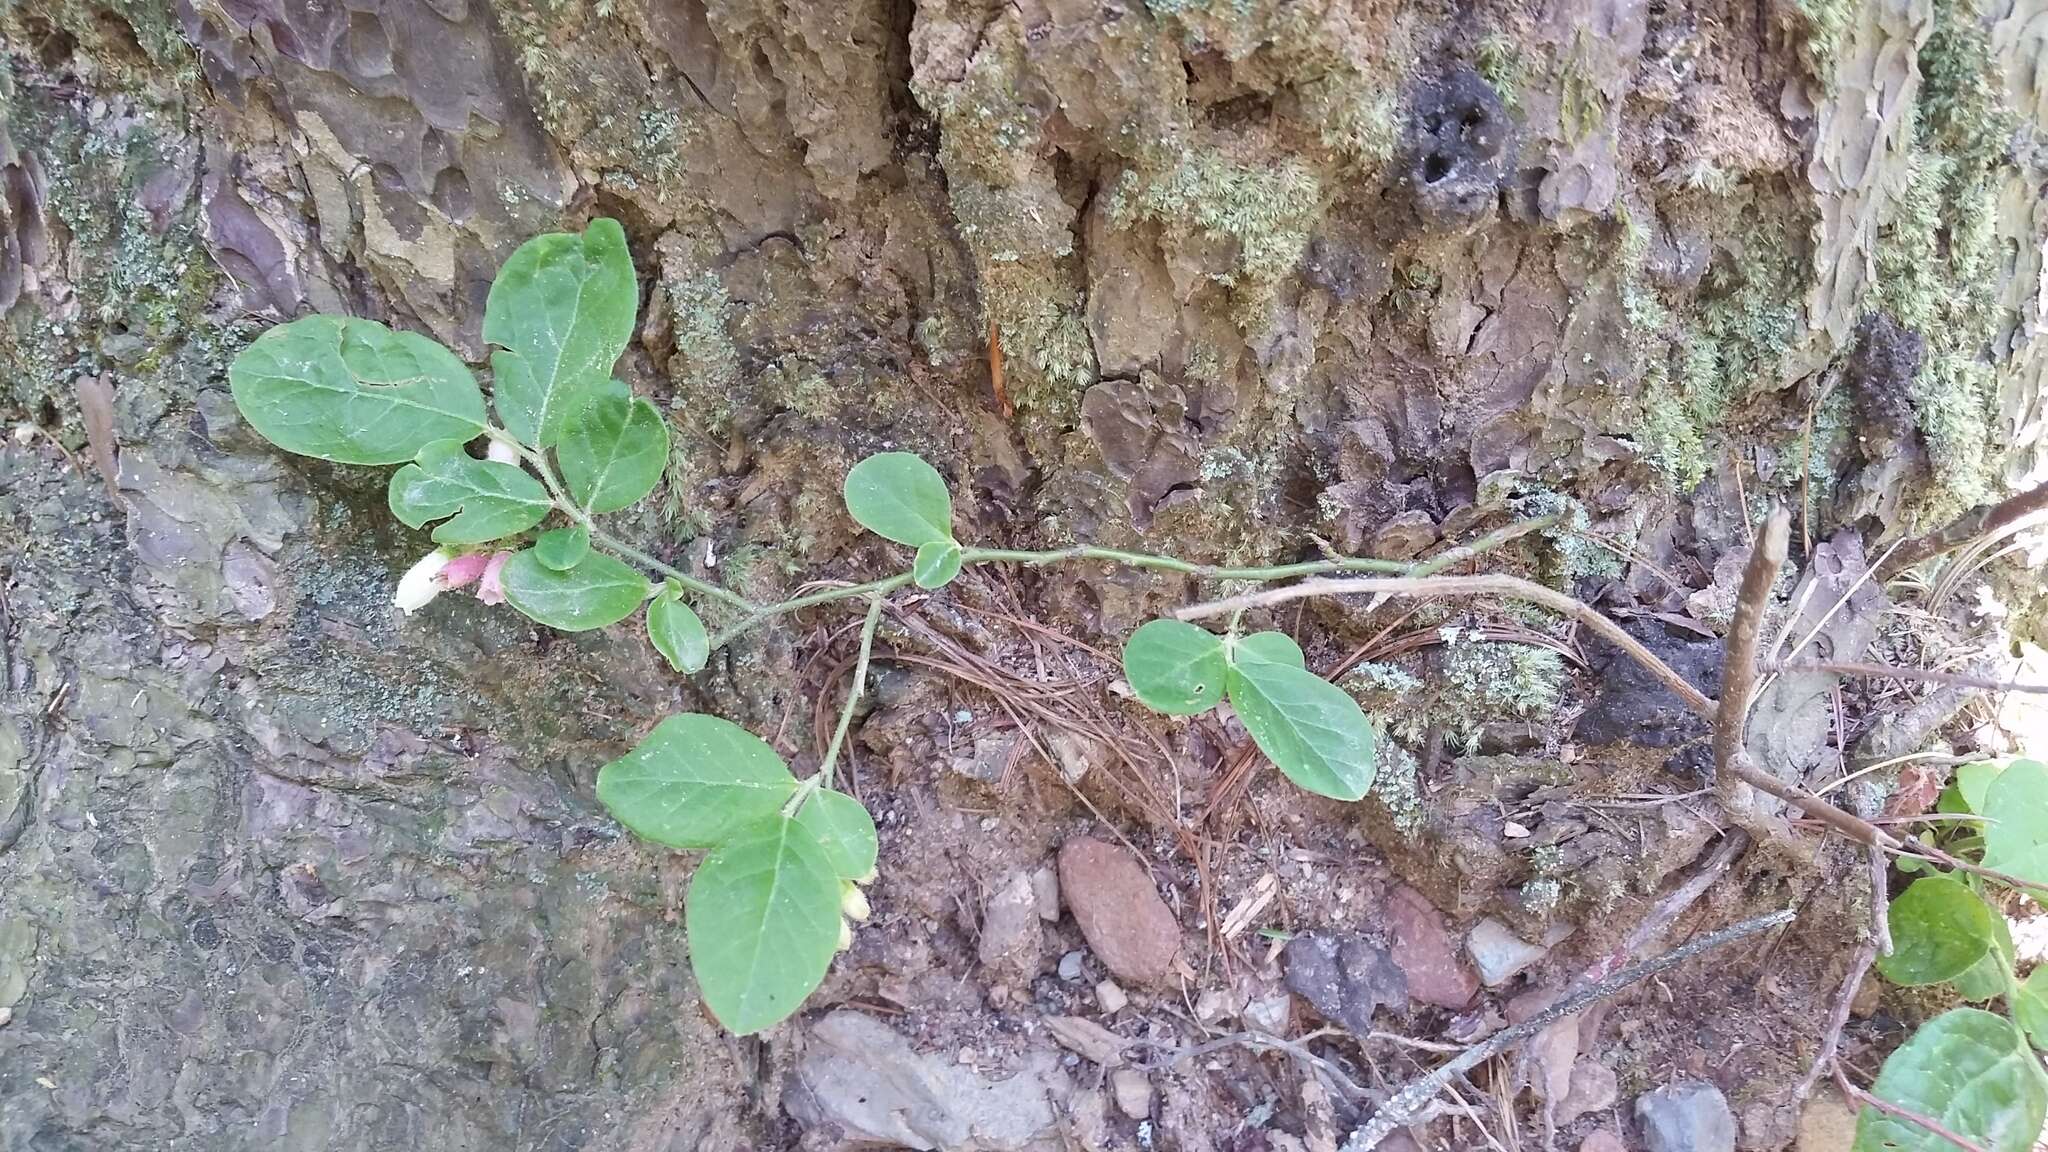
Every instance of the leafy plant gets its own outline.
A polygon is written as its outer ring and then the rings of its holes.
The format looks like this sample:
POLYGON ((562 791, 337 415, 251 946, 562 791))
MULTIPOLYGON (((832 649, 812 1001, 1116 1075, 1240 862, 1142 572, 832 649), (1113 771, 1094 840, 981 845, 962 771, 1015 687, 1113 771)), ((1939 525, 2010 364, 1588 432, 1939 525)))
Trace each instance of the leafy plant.
MULTIPOLYGON (((1880 1100, 1932 1120, 1994 1152, 2021 1152, 2032 1147, 2048 1112, 2048 1076, 2033 1048, 2048 1049, 2048 970, 2037 971, 2022 984, 2014 975, 2014 946, 2005 919, 1984 897, 1991 879, 1976 873, 1934 873, 1918 877, 1890 906, 1894 950, 1876 965, 1884 977, 1907 987, 1949 983, 1966 1001, 1985 1002, 2004 997, 2007 1017, 1970 1007, 1951 1009, 1927 1023, 1889 1057, 1870 1091, 1880 1100)), ((1981 847, 1984 865, 2029 886, 2041 881, 2048 856, 2048 767, 2033 760, 1963 765, 1940 806, 1946 813, 1983 818, 1985 832, 1951 840, 1951 849, 1967 843, 1981 847)), ((1914 1123, 1866 1107, 1860 1116, 1854 1152, 1948 1152, 1952 1142, 1914 1123)))
MULTIPOLYGON (((819 767, 800 781, 768 743, 720 717, 688 713, 665 718, 633 750, 599 770, 596 796, 622 825, 650 843, 707 854, 690 882, 684 915, 692 965, 711 1013, 736 1033, 760 1031, 791 1015, 818 985, 869 909, 861 887, 876 877, 876 827, 858 801, 829 787, 862 690, 888 595, 908 585, 940 590, 973 563, 1104 562, 1213 580, 1268 581, 1333 572, 1413 573, 1424 567, 1350 556, 1261 568, 1226 568, 1088 545, 1039 552, 965 547, 955 536, 951 495, 939 472, 911 453, 885 452, 860 461, 845 479, 844 502, 856 523, 915 554, 899 574, 766 604, 684 572, 610 534, 598 518, 641 502, 659 484, 670 447, 663 414, 611 375, 633 332, 639 285, 621 227, 601 218, 582 232, 540 235, 508 258, 487 298, 483 335, 493 347, 490 403, 467 365, 433 340, 353 317, 309 316, 269 329, 230 368, 231 393, 251 427, 284 450, 349 465, 399 465, 388 487, 392 515, 438 545, 400 579, 394 602, 410 614, 445 590, 474 583, 480 600, 505 603, 541 625, 572 633, 608 627, 643 609, 650 643, 677 672, 695 674, 731 639, 794 610, 854 599, 868 604, 850 689, 819 767), (713 635, 697 609, 719 614, 724 627, 713 635)), ((1141 700, 1167 714, 1195 715, 1227 699, 1255 742, 1292 781, 1321 794, 1354 801, 1371 786, 1375 766, 1374 729, 1348 694, 1307 671, 1300 647, 1278 632, 1216 635, 1177 620, 1157 620, 1137 630, 1125 652, 1127 674, 1141 700)), ((1466 558, 1515 535, 1499 533, 1461 551, 1466 558)))

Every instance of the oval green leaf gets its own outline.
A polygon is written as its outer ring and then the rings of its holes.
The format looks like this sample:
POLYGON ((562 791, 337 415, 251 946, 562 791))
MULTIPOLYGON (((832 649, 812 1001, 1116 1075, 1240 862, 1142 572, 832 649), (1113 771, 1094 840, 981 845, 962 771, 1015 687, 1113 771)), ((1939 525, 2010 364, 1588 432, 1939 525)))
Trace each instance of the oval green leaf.
POLYGON ((2014 944, 2007 919, 1993 908, 1991 946, 1983 957, 1953 980, 1952 984, 1966 1001, 1981 1002, 2005 995, 2010 991, 2015 958, 2014 944))
MULTIPOLYGON (((1871 1091, 1878 1098, 1931 1119, 1994 1152, 2027 1152, 2040 1133, 2048 1104, 2048 1078, 2013 1022, 1978 1009, 1958 1007, 1926 1023, 1887 1059, 1871 1091)), ((1908 1122, 1892 1119, 1871 1108, 1861 1110, 1853 1152, 1955 1152, 1949 1141, 1908 1122)))
POLYGON ((1991 953, 1994 945, 1996 913, 1967 885, 1947 875, 1929 875, 1916 880, 1891 904, 1889 914, 1895 951, 1877 961, 1879 972, 1895 983, 1912 987, 1954 980, 1991 953))
POLYGON ((708 633, 698 614, 676 597, 673 590, 666 590, 649 605, 647 619, 651 642, 675 671, 688 675, 701 671, 707 663, 710 651, 708 633))
POLYGON ((1158 618, 1139 627, 1126 642, 1123 654, 1125 676, 1139 700, 1151 709, 1169 715, 1196 715, 1211 709, 1224 697, 1228 668, 1223 638, 1184 621, 1158 618))
POLYGON ((1258 747, 1289 779, 1310 792, 1354 802, 1368 791, 1376 771, 1375 733, 1360 707, 1349 694, 1311 673, 1288 664, 1253 661, 1236 664, 1228 675, 1228 692, 1233 708, 1258 747))
POLYGON ((949 540, 926 543, 918 548, 914 559, 913 580, 918 587, 926 589, 937 589, 949 584, 959 575, 962 565, 962 550, 956 542, 949 540))
POLYGON ((1273 631, 1266 631, 1239 637, 1232 650, 1231 656, 1234 663, 1260 662, 1286 665, 1299 669, 1305 669, 1305 656, 1298 644, 1285 634, 1273 631))
POLYGON ((2013 1005, 2015 1017, 2036 1049, 2048 1050, 2048 967, 2037 967, 2021 986, 2013 1005))
POLYGON ((376 465, 403 463, 437 440, 468 441, 484 433, 486 420, 482 395, 469 369, 452 352, 432 340, 414 333, 393 331, 372 321, 336 316, 308 316, 268 330, 238 355, 229 369, 231 393, 245 419, 264 437, 286 451, 347 464, 376 465))
POLYGON ((886 539, 914 548, 952 539, 950 495, 943 479, 933 467, 912 453, 892 452, 871 456, 856 464, 844 482, 844 500, 855 521, 886 539))
POLYGON ((428 445, 419 452, 416 462, 394 472, 388 485, 388 507, 394 516, 409 527, 418 528, 432 520, 453 517, 435 528, 431 538, 439 544, 462 545, 495 541, 531 527, 545 518, 554 505, 540 481, 515 465, 470 457, 461 441, 445 440, 428 445))
POLYGON ((563 480, 574 499, 590 514, 602 514, 627 508, 652 492, 668 462, 669 438, 666 422, 651 401, 633 396, 621 382, 610 381, 603 392, 579 408, 567 421, 555 449, 563 480))
POLYGON ((571 568, 559 571, 549 568, 529 549, 515 554, 504 566, 499 577, 508 603, 536 622, 562 631, 575 632, 605 627, 629 616, 647 597, 648 583, 638 572, 610 556, 592 551, 571 568))
POLYGON ((2048 886, 2048 766, 2030 759, 2011 762, 1984 790, 1982 814, 1990 821, 1984 831, 1984 865, 2048 886))
POLYGON ((633 751, 599 769, 596 795, 615 819, 644 839, 680 849, 707 848, 727 840, 742 828, 776 814, 798 784, 772 746, 737 725, 716 716, 688 713, 665 718, 633 751))
POLYGON ((812 832, 840 878, 860 882, 868 882, 875 876, 878 842, 874 822, 864 806, 847 794, 825 788, 815 792, 798 812, 796 820, 812 832))
POLYGON ((708 855, 693 877, 685 900, 685 925, 693 970, 710 1011, 724 1027, 739 1035, 762 1031, 789 1017, 820 984, 837 949, 841 928, 841 881, 824 850, 804 824, 777 815, 743 829, 708 855))
POLYGON ((1962 811, 1974 814, 1984 814, 1988 791, 1991 785, 2003 772, 2008 765, 2003 761, 1980 761, 1960 765, 1954 773, 1952 787, 1963 806, 1962 811))
POLYGON ((579 524, 549 530, 540 534, 535 540, 532 550, 540 563, 554 571, 566 571, 580 563, 589 552, 589 529, 579 524))
POLYGON ((638 284, 623 230, 616 220, 596 219, 581 233, 547 233, 522 244, 503 265, 487 296, 482 336, 504 351, 493 354, 494 406, 504 427, 524 444, 537 448, 556 444, 569 418, 610 380, 611 370, 631 338, 638 301, 638 284))

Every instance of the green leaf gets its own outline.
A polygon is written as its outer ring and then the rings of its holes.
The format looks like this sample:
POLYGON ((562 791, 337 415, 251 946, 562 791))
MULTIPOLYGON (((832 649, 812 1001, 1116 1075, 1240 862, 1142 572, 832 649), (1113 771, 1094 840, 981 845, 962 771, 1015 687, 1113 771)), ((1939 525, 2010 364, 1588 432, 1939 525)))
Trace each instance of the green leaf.
POLYGON ((678 599, 672 588, 658 595, 648 608, 647 621, 651 641, 673 669, 682 674, 693 674, 705 668, 710 652, 707 630, 696 612, 678 599))
POLYGON ((871 456, 856 464, 844 482, 844 498, 849 511, 858 523, 886 539, 914 548, 952 539, 950 495, 943 479, 933 467, 912 453, 890 452, 871 456))
MULTIPOLYGON (((2013 1022, 1975 1008, 1955 1008, 1924 1025, 1887 1059, 1871 1091, 1877 1098, 1927 1117, 1994 1152, 2026 1152, 2040 1133, 2048 1104, 2048 1078, 2013 1022)), ((1862 1109, 1852 1152, 1955 1152, 1950 1142, 1910 1123, 1892 1119, 1871 1108, 1862 1109)))
POLYGON ((520 246, 503 265, 487 296, 482 336, 504 350, 493 355, 495 407, 501 422, 518 440, 534 448, 555 445, 570 417, 610 380, 612 368, 632 337, 639 290, 624 232, 616 220, 597 219, 582 233, 543 234, 520 246))
POLYGON ((388 486, 388 506, 394 517, 415 530, 432 520, 453 517, 435 528, 431 538, 439 544, 464 545, 497 540, 532 527, 546 517, 554 504, 539 481, 518 466, 470 457, 459 440, 441 440, 420 450, 416 462, 394 472, 388 486))
POLYGON ((746 827, 712 852, 696 870, 685 900, 685 921, 693 970, 710 1011, 728 1029, 739 1034, 759 1033, 793 1014, 821 982, 839 945, 841 882, 825 850, 803 823, 776 815, 746 827))
POLYGON ((618 821, 646 840, 681 849, 706 848, 723 842, 744 827, 776 814, 798 785, 774 748, 739 726, 716 716, 687 713, 666 718, 629 754, 600 768, 597 781, 597 797, 618 821))
POLYGON ((1890 905, 1889 918, 1895 946, 1893 953, 1878 960, 1877 967, 1886 978, 1900 985, 1915 986, 1939 983, 1956 978, 1993 951, 1995 913, 1969 886, 1947 875, 1929 875, 1916 880, 1890 905))
POLYGON ((1229 668, 1222 638, 1192 624, 1174 619, 1157 619, 1140 626, 1128 640, 1122 653, 1126 678, 1140 701, 1153 710, 1169 715, 1196 715, 1213 708, 1223 697, 1229 668))
POLYGON ((947 585, 957 577, 962 568, 962 550, 956 542, 949 540, 928 542, 918 548, 914 559, 913 580, 919 588, 934 589, 947 585))
POLYGON ((1981 815, 1985 814, 1988 788, 2004 771, 2008 764, 2002 761, 1980 761, 1963 764, 1956 769, 1951 787, 1957 792, 1966 812, 1981 815))
POLYGON ((1347 693, 1315 675, 1290 664, 1254 660, 1235 664, 1228 677, 1228 694, 1233 707, 1260 750, 1295 783, 1308 791, 1347 801, 1360 799, 1370 787, 1376 770, 1375 733, 1356 701, 1347 693))
POLYGON ((850 796, 827 787, 815 793, 798 812, 796 819, 814 835, 838 876, 847 880, 866 882, 872 879, 875 873, 878 844, 874 822, 864 806, 850 796))
POLYGON ((565 424, 556 451, 562 478, 572 496, 591 514, 607 513, 631 506, 653 490, 668 462, 669 438, 666 421, 651 402, 631 395, 624 384, 611 380, 602 392, 580 408, 565 424))
POLYGON ((604 627, 627 617, 647 598, 648 582, 635 570, 606 554, 591 552, 571 568, 559 572, 548 567, 529 548, 514 555, 502 568, 500 578, 507 601, 534 621, 562 631, 584 631, 604 627))
POLYGON ((2033 760, 2014 761, 1990 782, 1984 793, 1982 814, 1992 822, 1984 829, 1984 866, 2048 885, 2048 766, 2033 760))
POLYGON ((2037 967, 2021 986, 2012 1006, 2014 1015, 2035 1048, 2048 1050, 2048 967, 2037 967))
POLYGON ((1993 909, 1991 947, 1975 964, 1953 979, 1952 984, 1966 1001, 1981 1002, 2009 993, 2016 954, 2009 926, 2004 916, 1993 909))
POLYGON ((588 529, 579 524, 549 530, 540 534, 535 540, 533 551, 541 564, 554 571, 566 571, 580 563, 589 552, 590 537, 588 529))
POLYGON ((380 465, 406 462, 436 440, 471 441, 486 430, 483 398, 468 367, 448 349, 425 337, 357 318, 315 315, 272 328, 241 352, 229 369, 231 392, 245 419, 265 438, 286 451, 347 464, 380 465))
POLYGON ((1231 654, 1233 663, 1259 662, 1288 665, 1298 669, 1305 669, 1305 656, 1297 643, 1283 633, 1267 631, 1244 636, 1238 639, 1231 654))

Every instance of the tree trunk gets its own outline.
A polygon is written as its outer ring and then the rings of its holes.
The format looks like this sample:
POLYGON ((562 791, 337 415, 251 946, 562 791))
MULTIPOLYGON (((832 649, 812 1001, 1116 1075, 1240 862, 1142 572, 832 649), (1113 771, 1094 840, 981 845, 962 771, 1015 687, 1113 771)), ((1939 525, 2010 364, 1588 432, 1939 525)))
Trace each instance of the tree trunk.
MULTIPOLYGON (((976 540, 1039 548, 1080 540, 1240 564, 1339 552, 1409 557, 1514 507, 1584 511, 1557 581, 1605 580, 1650 608, 1679 612, 1774 500, 1794 508, 1794 557, 1846 527, 1872 540, 1930 528, 2048 468, 2041 348, 2044 207, 2033 142, 2048 119, 2048 19, 2032 0, 1765 0, 1748 6, 1577 0, 1447 6, 1303 0, 177 0, 13 0, 0 16, 0 411, 15 431, 0 451, 0 1018, 0 1149, 792 1148, 800 1130, 778 1107, 785 1042, 733 1044, 698 1010, 676 925, 688 862, 629 841, 594 802, 593 771, 668 711, 712 709, 812 755, 812 702, 843 690, 812 657, 849 621, 835 611, 744 643, 695 683, 667 675, 634 636, 542 637, 511 615, 449 598, 407 623, 389 607, 391 583, 426 544, 384 515, 381 473, 280 457, 239 422, 224 366, 264 326, 309 311, 361 314, 432 334, 480 365, 482 300, 499 261, 528 236, 607 215, 625 223, 646 288, 639 338, 619 372, 672 413, 677 445, 664 489, 629 525, 649 549, 762 598, 901 562, 839 511, 838 478, 865 453, 904 446, 940 464, 976 540)), ((1008 604, 1102 648, 1192 589, 1097 569, 1018 579, 1008 604)), ((929 884, 996 881, 934 867, 929 884)))

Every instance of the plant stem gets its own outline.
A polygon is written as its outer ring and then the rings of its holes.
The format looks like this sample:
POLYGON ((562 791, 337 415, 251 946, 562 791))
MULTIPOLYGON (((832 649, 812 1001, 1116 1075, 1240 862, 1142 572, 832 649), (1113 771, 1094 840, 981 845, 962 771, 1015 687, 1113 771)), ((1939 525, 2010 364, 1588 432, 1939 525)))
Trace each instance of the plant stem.
POLYGON ((768 605, 752 605, 749 614, 712 637, 709 648, 715 652, 732 640, 768 620, 804 608, 867 595, 882 595, 902 587, 912 581, 912 575, 908 572, 887 578, 823 591, 768 605))
POLYGON ((585 520, 593 543, 624 558, 640 563, 675 581, 685 589, 746 611, 756 611, 760 607, 744 596, 717 585, 691 576, 645 552, 624 543, 585 520))
POLYGON ((785 806, 784 815, 793 817, 812 794, 829 785, 857 706, 863 696, 873 645, 886 601, 886 591, 877 591, 871 594, 869 608, 860 632, 856 659, 847 695, 823 758, 816 772, 800 783, 796 792, 785 806))
POLYGON ((1105 561, 1142 569, 1168 571, 1214 580, 1237 580, 1263 582, 1335 572, 1406 573, 1411 566, 1403 562, 1366 558, 1340 558, 1264 567, 1234 568, 1195 563, 1174 557, 1087 546, 1041 551, 994 549, 963 549, 963 562, 1011 562, 1037 566, 1075 560, 1105 561))
POLYGON ((530 450, 507 437, 493 435, 494 439, 513 444, 523 458, 535 468, 558 509, 589 533, 592 544, 621 558, 631 560, 674 580, 685 589, 746 611, 756 610, 759 606, 744 596, 690 575, 622 541, 597 526, 592 516, 570 498, 542 452, 530 450))

